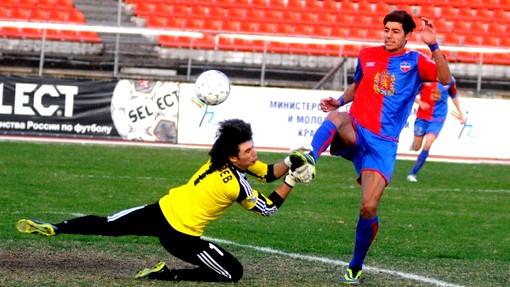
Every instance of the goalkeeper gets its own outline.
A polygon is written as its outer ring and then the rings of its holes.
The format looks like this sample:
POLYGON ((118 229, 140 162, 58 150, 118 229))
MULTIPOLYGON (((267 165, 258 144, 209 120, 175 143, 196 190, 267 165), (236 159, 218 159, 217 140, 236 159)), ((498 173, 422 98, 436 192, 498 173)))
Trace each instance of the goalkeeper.
POLYGON ((184 185, 170 189, 168 193, 155 203, 127 209, 107 217, 89 215, 63 221, 55 224, 26 219, 19 220, 15 225, 20 233, 33 233, 48 236, 63 234, 73 234, 115 236, 137 235, 157 237, 165 249, 174 256, 195 266, 188 269, 173 269, 168 267, 165 262, 160 262, 153 268, 146 268, 138 272, 134 278, 145 278, 162 280, 181 281, 236 282, 242 278, 243 266, 231 253, 214 243, 201 238, 207 225, 222 215, 233 203, 237 202, 247 209, 263 216, 272 216, 277 212, 297 182, 310 182, 315 174, 314 160, 305 149, 291 152, 283 161, 272 164, 263 163, 257 159, 257 152, 253 144, 251 125, 239 119, 221 121, 215 140, 209 152, 210 157, 184 185), (263 182, 271 182, 284 177, 282 184, 267 197, 253 188, 247 180, 247 174, 263 182))

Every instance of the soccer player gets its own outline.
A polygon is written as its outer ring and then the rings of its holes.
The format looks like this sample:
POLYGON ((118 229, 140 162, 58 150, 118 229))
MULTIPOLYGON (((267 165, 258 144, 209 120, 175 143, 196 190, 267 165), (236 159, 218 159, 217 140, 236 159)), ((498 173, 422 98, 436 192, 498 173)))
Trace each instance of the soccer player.
POLYGON ((320 105, 323 112, 329 112, 325 120, 316 131, 312 140, 313 154, 315 161, 329 146, 331 155, 341 156, 352 162, 359 176, 357 180, 361 188, 361 200, 352 258, 342 277, 344 284, 359 284, 362 279, 362 269, 365 258, 379 228, 377 209, 386 186, 391 182, 396 159, 398 139, 410 113, 415 97, 421 88, 423 82, 438 81, 445 85, 450 82, 451 74, 446 60, 442 55, 436 40, 436 35, 433 23, 423 18, 423 26, 420 30, 421 39, 431 50, 432 58, 415 51, 407 51, 405 47, 407 42, 412 36, 416 25, 411 15, 405 11, 397 10, 386 15, 383 20, 384 28, 384 45, 360 49, 354 77, 354 81, 338 99, 330 97, 321 100, 320 105), (352 101, 350 112, 338 112, 338 108, 352 101))
POLYGON ((188 269, 171 269, 162 261, 153 268, 145 268, 136 274, 135 278, 145 278, 161 280, 182 281, 238 282, 243 274, 243 266, 231 253, 214 243, 201 238, 205 228, 212 221, 217 219, 233 204, 237 202, 247 209, 263 216, 272 216, 277 212, 297 182, 309 182, 315 174, 312 155, 299 151, 292 152, 283 161, 268 165, 258 160, 256 150, 253 143, 251 125, 239 119, 232 119, 221 122, 213 145, 209 152, 209 160, 196 171, 186 184, 170 189, 168 193, 155 203, 124 210, 107 217, 89 215, 63 221, 55 224, 22 218, 16 224, 17 230, 22 233, 32 233, 48 236, 64 234, 73 234, 115 236, 135 235, 156 237, 170 254, 197 267, 188 269), (272 182, 287 174, 282 184, 267 197, 252 187, 247 179, 246 173, 263 182, 272 182))
POLYGON ((417 182, 416 174, 418 173, 424 164, 429 154, 430 149, 443 127, 448 111, 448 98, 451 98, 456 108, 459 115, 459 120, 461 124, 465 124, 457 95, 456 83, 453 77, 447 86, 437 82, 425 82, 421 90, 420 95, 415 101, 419 105, 414 126, 414 138, 411 147, 411 151, 418 151, 423 145, 423 149, 419 155, 413 168, 407 177, 407 181, 417 182), (425 137, 425 141, 424 145, 422 144, 425 137))

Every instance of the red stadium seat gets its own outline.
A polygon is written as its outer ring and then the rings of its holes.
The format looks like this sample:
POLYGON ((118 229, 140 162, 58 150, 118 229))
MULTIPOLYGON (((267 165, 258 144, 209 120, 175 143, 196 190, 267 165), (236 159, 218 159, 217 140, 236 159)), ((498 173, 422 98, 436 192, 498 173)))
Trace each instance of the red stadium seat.
POLYGON ((53 9, 49 11, 48 17, 48 21, 53 22, 58 22, 63 23, 68 21, 68 17, 69 15, 66 10, 53 9))
POLYGON ((506 38, 506 31, 505 27, 509 27, 496 22, 490 22, 487 26, 487 32, 489 35, 500 36, 505 36, 506 38))
POLYGON ((313 27, 308 25, 302 24, 304 25, 297 25, 294 30, 293 34, 297 36, 315 36, 313 27))
POLYGON ((499 39, 499 37, 491 36, 487 36, 489 37, 485 37, 482 43, 483 46, 498 47, 500 42, 499 39))
POLYGON ((345 57, 358 57, 361 47, 357 45, 344 45, 339 47, 339 54, 345 57))
POLYGON ((148 16, 153 15, 153 14, 157 9, 155 8, 159 6, 159 5, 149 2, 136 2, 134 8, 134 13, 139 16, 148 16))
POLYGON ((277 34, 281 36, 292 36, 294 31, 294 26, 289 24, 281 23, 276 26, 275 34, 277 34))
MULTIPOLYGON (((378 1, 376 2, 375 3, 374 11, 375 15, 373 16, 378 15, 385 15, 392 11, 392 7, 387 3, 383 1, 378 1)), ((380 16, 378 17, 381 18, 380 16)))
POLYGON ((204 23, 205 23, 204 19, 193 18, 188 21, 188 26, 185 28, 189 28, 193 30, 202 30, 204 27, 204 23))
POLYGON ((341 1, 341 6, 340 11, 343 13, 351 14, 355 14, 356 10, 355 3, 349 0, 345 0, 347 1, 341 1))
POLYGON ((283 53, 285 54, 290 53, 289 43, 273 42, 268 42, 267 45, 267 51, 273 53, 283 53))
POLYGON ((48 10, 34 8, 34 9, 29 10, 29 17, 30 21, 46 22, 48 19, 49 14, 48 10))
POLYGON ((382 42, 384 38, 384 30, 380 29, 367 29, 366 35, 366 39, 369 40, 376 41, 380 41, 382 42))
POLYGON ((357 3, 356 11, 359 13, 363 14, 367 14, 372 15, 374 10, 373 11, 372 3, 369 2, 365 0, 362 0, 357 3))
POLYGON ((323 0, 323 7, 324 11, 329 12, 340 12, 341 10, 341 3, 340 1, 330 0, 323 0))
POLYGON ((2 4, 0 6, 9 7, 17 7, 18 5, 18 0, 2 0, 2 4))
POLYGON ((483 40, 482 36, 475 35, 471 34, 469 34, 464 37, 464 45, 469 46, 480 46, 483 44, 483 40))
POLYGON ((35 7, 38 5, 38 0, 18 0, 18 7, 30 8, 35 7))
MULTIPOLYGON (((35 0, 35 3, 36 1, 38 7, 51 8, 55 7, 56 5, 55 0, 35 0)), ((19 0, 22 1, 34 1, 32 0, 19 0)))
POLYGON ((172 47, 182 47, 189 48, 191 45, 191 40, 193 40, 189 37, 177 36, 164 35, 160 35, 158 38, 158 43, 163 46, 172 47))
POLYGON ((77 31, 77 34, 81 42, 93 42, 98 43, 102 42, 101 38, 98 36, 97 32, 91 31, 77 31))
POLYGON ((168 18, 164 17, 153 16, 146 19, 146 26, 150 28, 159 28, 170 27, 175 28, 170 25, 167 26, 167 24, 168 18))
POLYGON ((457 53, 456 51, 455 59, 460 62, 467 63, 478 63, 479 61, 479 57, 477 53, 469 52, 458 51, 457 53))
POLYGON ((331 37, 332 35, 332 27, 330 26, 318 26, 314 28, 314 32, 316 36, 321 37, 331 37))
POLYGON ((204 26, 204 30, 215 31, 221 31, 223 28, 224 21, 211 19, 212 20, 209 20, 205 21, 204 26))
POLYGON ((72 23, 78 23, 76 24, 86 23, 85 18, 85 16, 81 11, 77 10, 70 10, 70 12, 68 16, 68 21, 72 23))
POLYGON ((457 13, 458 13, 457 9, 450 5, 446 6, 444 6, 440 8, 440 16, 446 19, 454 19, 457 17, 457 13))
POLYGON ((434 19, 437 17, 436 8, 435 6, 426 5, 422 5, 420 8, 420 12, 419 15, 426 18, 430 19, 434 19))
POLYGON ((250 9, 247 11, 246 18, 247 20, 252 21, 264 21, 265 15, 265 10, 261 9, 250 9))
POLYGON ((218 43, 218 49, 226 50, 243 51, 262 51, 264 47, 262 42, 257 43, 256 41, 244 39, 234 38, 220 37, 218 43))
POLYGON ((473 19, 475 19, 479 21, 483 21, 487 22, 488 21, 492 21, 492 11, 485 7, 481 7, 481 8, 474 9, 474 15, 473 19))
POLYGON ((55 0, 55 6, 59 8, 59 9, 66 8, 72 8, 74 7, 73 0, 55 0))
POLYGON ((10 17, 11 19, 20 20, 27 20, 28 18, 28 10, 27 10, 23 8, 13 8, 10 13, 10 17))
POLYGON ((507 11, 501 8, 493 11, 493 19, 494 19, 499 22, 503 23, 507 23, 505 24, 508 25, 510 24, 510 7, 507 11))
POLYGON ((1 20, 5 20, 9 19, 10 15, 9 10, 7 8, 0 6, 0 18, 1 20))
POLYGON ((434 19, 432 22, 435 27, 436 31, 439 33, 445 33, 449 31, 451 29, 449 29, 447 21, 442 18, 436 18, 438 19, 434 19))
POLYGON ((499 43, 500 47, 510 48, 510 37, 501 37, 499 43))
POLYGON ((446 45, 458 46, 461 44, 460 37, 457 33, 445 33, 443 37, 443 43, 446 45))
POLYGON ((42 36, 42 31, 41 29, 33 28, 21 28, 20 31, 20 33, 23 38, 36 39, 40 39, 42 36))
POLYGON ((457 15, 458 19, 466 20, 470 21, 469 20, 473 19, 474 15, 474 11, 471 7, 465 6, 463 6, 458 8, 457 15))
POLYGON ((469 33, 470 24, 466 21, 462 20, 457 20, 452 22, 451 32, 453 33, 457 33, 464 34, 469 33))

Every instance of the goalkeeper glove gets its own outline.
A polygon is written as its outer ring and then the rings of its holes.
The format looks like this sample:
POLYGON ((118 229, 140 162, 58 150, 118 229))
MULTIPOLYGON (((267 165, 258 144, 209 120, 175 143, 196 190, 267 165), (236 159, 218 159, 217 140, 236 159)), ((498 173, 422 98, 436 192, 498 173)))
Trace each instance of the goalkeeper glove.
POLYGON ((308 163, 304 165, 291 172, 291 174, 298 182, 307 183, 311 182, 315 176, 316 172, 316 170, 315 165, 313 165, 308 163))
POLYGON ((284 182, 290 187, 294 187, 297 182, 308 183, 312 181, 312 180, 315 176, 316 170, 314 165, 307 163, 297 168, 293 171, 289 170, 289 172, 285 178, 284 182))

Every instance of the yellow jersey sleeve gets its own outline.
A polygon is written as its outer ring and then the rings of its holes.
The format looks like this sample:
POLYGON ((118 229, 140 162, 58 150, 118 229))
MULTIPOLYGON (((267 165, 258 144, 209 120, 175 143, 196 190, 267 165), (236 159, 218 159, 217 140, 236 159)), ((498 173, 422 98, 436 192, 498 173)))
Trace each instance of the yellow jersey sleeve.
POLYGON ((277 179, 274 175, 273 168, 273 164, 269 165, 265 163, 260 161, 256 161, 256 163, 248 168, 247 173, 253 176, 259 181, 268 183, 271 182, 275 181, 277 179))

